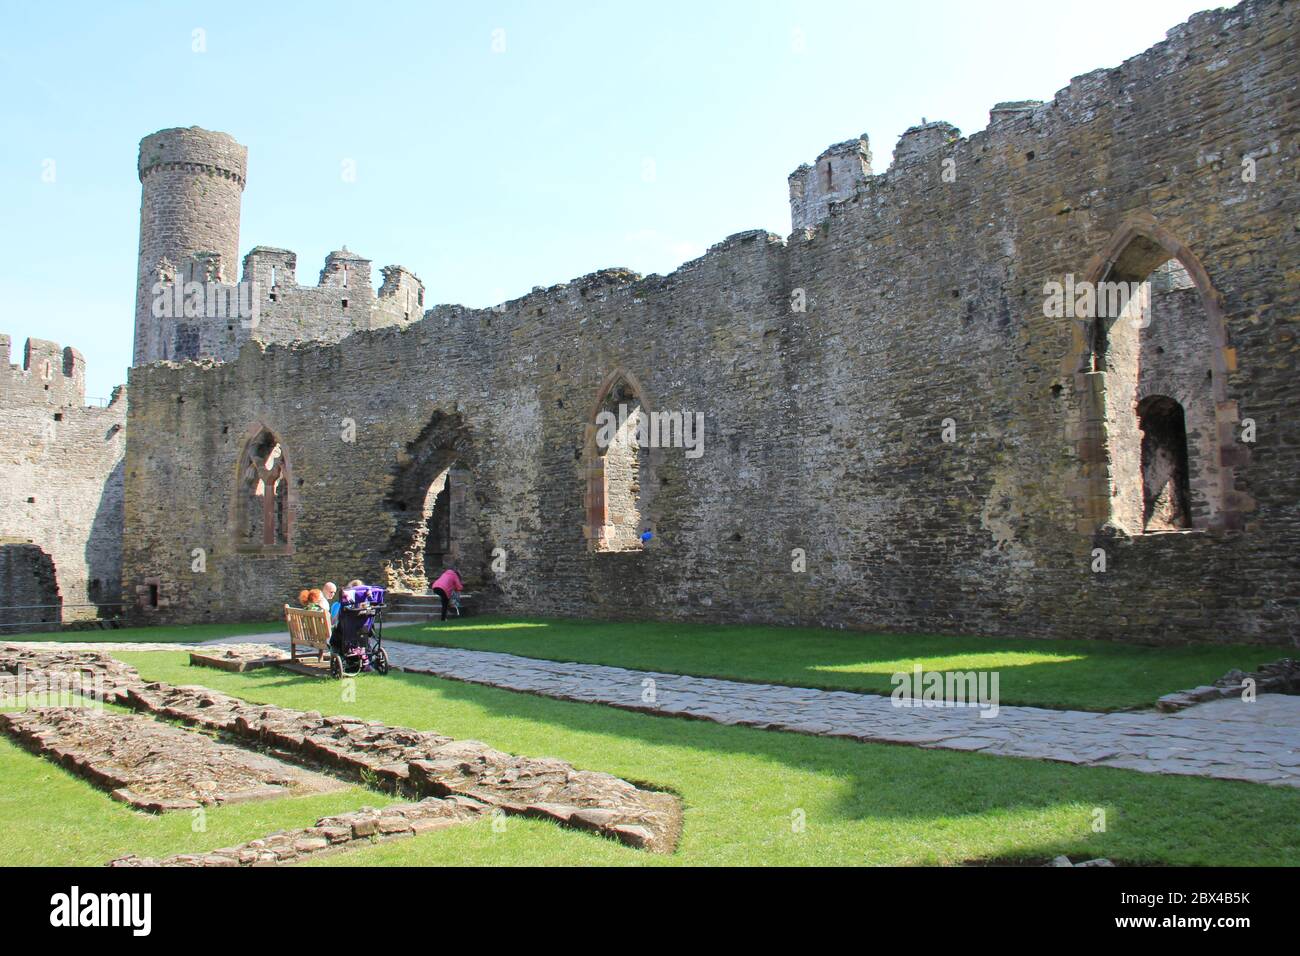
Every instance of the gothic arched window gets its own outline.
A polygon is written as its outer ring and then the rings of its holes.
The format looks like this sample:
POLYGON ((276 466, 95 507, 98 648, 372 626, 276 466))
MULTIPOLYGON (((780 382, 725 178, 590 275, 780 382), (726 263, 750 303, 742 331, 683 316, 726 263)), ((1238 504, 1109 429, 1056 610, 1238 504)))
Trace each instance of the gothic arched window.
POLYGON ((281 441, 268 429, 262 426, 245 445, 241 456, 237 492, 237 514, 236 541, 242 547, 248 549, 276 549, 288 546, 290 521, 288 464, 281 441))

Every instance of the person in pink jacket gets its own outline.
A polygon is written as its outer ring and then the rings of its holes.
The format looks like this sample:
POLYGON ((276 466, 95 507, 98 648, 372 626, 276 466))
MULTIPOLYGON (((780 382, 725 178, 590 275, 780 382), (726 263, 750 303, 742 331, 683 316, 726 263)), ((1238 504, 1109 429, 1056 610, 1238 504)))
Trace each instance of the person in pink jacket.
POLYGON ((445 570, 432 584, 432 591, 439 596, 441 603, 441 620, 445 621, 447 617, 450 595, 464 590, 462 581, 457 571, 450 568, 445 570))

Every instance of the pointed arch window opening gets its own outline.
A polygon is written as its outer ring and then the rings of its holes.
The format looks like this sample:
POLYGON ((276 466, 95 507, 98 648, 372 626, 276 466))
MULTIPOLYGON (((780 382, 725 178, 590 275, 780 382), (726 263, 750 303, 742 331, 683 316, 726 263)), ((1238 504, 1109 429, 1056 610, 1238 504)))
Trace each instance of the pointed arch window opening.
POLYGON ((643 533, 652 529, 649 502, 653 489, 652 473, 653 467, 652 450, 640 440, 649 412, 637 386, 621 374, 603 392, 592 419, 587 468, 585 534, 592 550, 599 552, 632 552, 644 550, 643 533))
POLYGON ((1093 318, 1085 340, 1089 355, 1081 370, 1099 376, 1099 404, 1087 414, 1100 428, 1100 456, 1091 474, 1103 482, 1094 493, 1102 508, 1087 513, 1104 515, 1107 524, 1135 535, 1216 527, 1241 527, 1241 516, 1228 504, 1234 481, 1233 465, 1245 462, 1247 455, 1232 439, 1236 405, 1226 399, 1226 341, 1221 300, 1190 250, 1156 226, 1140 224, 1118 232, 1110 247, 1115 251, 1090 273, 1094 281, 1141 286, 1141 293, 1122 316, 1093 318))
POLYGON ((240 477, 240 538, 243 546, 255 548, 279 548, 289 544, 288 474, 287 463, 282 444, 270 430, 262 429, 245 447, 240 477))

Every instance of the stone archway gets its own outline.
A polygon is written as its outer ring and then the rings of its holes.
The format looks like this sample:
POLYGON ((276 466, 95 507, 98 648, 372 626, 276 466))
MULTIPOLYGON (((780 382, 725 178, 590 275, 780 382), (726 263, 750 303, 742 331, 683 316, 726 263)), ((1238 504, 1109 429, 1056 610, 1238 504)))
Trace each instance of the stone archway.
POLYGON ((1080 282, 1098 290, 1106 283, 1144 284, 1137 322, 1134 314, 1080 317, 1076 320, 1072 351, 1066 362, 1080 399, 1080 421, 1075 434, 1082 471, 1075 496, 1081 531, 1091 534, 1107 526, 1138 535, 1145 530, 1139 401, 1163 390, 1153 388, 1147 371, 1154 354, 1163 354, 1170 342, 1147 332, 1157 314, 1151 299, 1151 278, 1171 270, 1184 278, 1193 306, 1180 308, 1193 347, 1177 358, 1199 375, 1178 375, 1167 369, 1155 377, 1161 386, 1177 385, 1176 400, 1192 417, 1198 439, 1190 455, 1194 482, 1194 527, 1241 529, 1248 500, 1236 489, 1235 468, 1248 460, 1247 448, 1234 440, 1238 408, 1227 396, 1228 372, 1236 367, 1236 352, 1228 346, 1223 301, 1193 250, 1145 213, 1131 215, 1089 262, 1080 282))
POLYGON ((476 462, 470 431, 460 414, 437 411, 416 439, 408 444, 399 457, 386 505, 394 519, 394 529, 383 566, 388 586, 397 590, 423 592, 442 569, 455 566, 468 586, 478 586, 487 576, 488 552, 481 529, 483 501, 475 487, 476 462))

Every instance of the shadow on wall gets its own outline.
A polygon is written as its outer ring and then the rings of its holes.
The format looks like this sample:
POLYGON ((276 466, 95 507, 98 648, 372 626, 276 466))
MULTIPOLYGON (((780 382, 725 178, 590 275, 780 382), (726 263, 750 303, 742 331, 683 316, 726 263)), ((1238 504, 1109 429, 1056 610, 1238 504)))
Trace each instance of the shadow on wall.
POLYGON ((124 528, 124 459, 118 463, 105 481, 97 509, 88 534, 85 552, 87 600, 100 607, 85 610, 85 617, 111 618, 119 616, 125 610, 119 603, 122 599, 122 547, 124 528))
POLYGON ((62 616, 62 599, 59 592, 53 558, 35 543, 0 538, 0 639, 9 634, 39 631, 58 630, 62 616))

